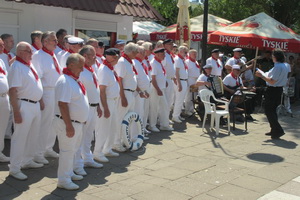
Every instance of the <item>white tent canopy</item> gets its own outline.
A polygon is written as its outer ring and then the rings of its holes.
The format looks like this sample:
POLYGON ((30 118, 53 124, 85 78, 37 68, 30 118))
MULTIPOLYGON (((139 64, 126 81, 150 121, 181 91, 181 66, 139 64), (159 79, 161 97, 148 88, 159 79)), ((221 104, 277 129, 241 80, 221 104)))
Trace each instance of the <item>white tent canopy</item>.
POLYGON ((140 40, 145 40, 150 41, 150 33, 153 32, 158 31, 165 28, 166 27, 155 22, 149 21, 135 21, 137 22, 133 22, 133 33, 138 33, 138 35, 137 39, 140 40))

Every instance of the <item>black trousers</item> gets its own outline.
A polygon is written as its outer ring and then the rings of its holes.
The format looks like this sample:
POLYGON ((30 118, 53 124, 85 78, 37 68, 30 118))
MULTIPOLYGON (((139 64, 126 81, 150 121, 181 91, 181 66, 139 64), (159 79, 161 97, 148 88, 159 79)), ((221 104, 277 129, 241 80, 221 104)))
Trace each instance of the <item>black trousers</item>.
POLYGON ((281 87, 267 87, 265 95, 265 113, 269 122, 271 128, 271 132, 272 136, 279 136, 283 134, 284 132, 281 126, 278 121, 278 117, 276 112, 276 108, 280 105, 281 101, 281 97, 283 90, 283 88, 281 87))

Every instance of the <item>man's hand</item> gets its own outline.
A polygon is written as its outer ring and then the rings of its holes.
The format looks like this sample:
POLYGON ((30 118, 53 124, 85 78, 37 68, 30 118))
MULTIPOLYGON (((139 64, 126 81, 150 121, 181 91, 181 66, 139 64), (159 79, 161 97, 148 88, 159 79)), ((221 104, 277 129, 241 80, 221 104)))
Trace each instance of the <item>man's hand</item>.
POLYGON ((256 71, 255 74, 255 76, 262 78, 264 76, 258 71, 256 71))
POLYGON ((40 105, 40 110, 44 110, 45 106, 43 99, 42 99, 39 101, 40 105))
POLYGON ((149 98, 150 96, 148 92, 146 90, 144 93, 145 98, 149 98))
POLYGON ((180 82, 178 85, 178 91, 181 92, 182 90, 182 86, 180 82))
POLYGON ((157 91, 158 96, 163 96, 163 94, 161 90, 159 88, 157 91))
POLYGON ((126 97, 122 97, 124 98, 121 97, 121 102, 122 107, 127 107, 128 105, 128 103, 126 97))
POLYGON ((98 104, 97 109, 98 118, 101 118, 102 114, 102 111, 99 105, 98 104))
POLYGON ((75 135, 75 131, 73 126, 72 125, 71 123, 69 126, 66 126, 66 136, 70 138, 71 138, 75 135))
POLYGON ((104 116, 105 118, 109 118, 110 116, 110 112, 108 108, 104 108, 104 116))
POLYGON ((17 111, 13 113, 14 118, 14 122, 17 124, 23 123, 22 122, 22 117, 20 111, 17 111))

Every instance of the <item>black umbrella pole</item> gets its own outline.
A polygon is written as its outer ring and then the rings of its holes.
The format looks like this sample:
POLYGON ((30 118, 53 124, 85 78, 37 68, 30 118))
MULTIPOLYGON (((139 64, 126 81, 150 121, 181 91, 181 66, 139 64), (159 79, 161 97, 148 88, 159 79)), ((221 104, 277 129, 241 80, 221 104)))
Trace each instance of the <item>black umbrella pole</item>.
POLYGON ((208 0, 206 0, 204 1, 204 5, 203 22, 203 27, 202 40, 201 44, 202 44, 201 48, 202 52, 201 61, 201 66, 204 66, 206 64, 207 52, 207 39, 208 33, 207 35, 208 23, 208 0))

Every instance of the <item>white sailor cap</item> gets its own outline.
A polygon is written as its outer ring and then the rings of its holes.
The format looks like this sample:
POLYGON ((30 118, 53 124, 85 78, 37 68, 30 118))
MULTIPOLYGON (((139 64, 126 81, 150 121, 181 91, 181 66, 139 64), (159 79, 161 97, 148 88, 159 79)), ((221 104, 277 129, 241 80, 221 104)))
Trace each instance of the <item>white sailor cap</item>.
POLYGON ((125 44, 127 43, 123 40, 118 40, 117 39, 116 44, 121 45, 125 44))
POLYGON ((84 40, 78 37, 73 36, 69 38, 68 39, 68 43, 72 45, 79 44, 83 44, 84 42, 84 40))
POLYGON ((242 52, 242 48, 236 48, 232 50, 234 51, 232 52, 242 52))
POLYGON ((240 70, 240 65, 234 65, 233 64, 232 69, 235 69, 240 70))

